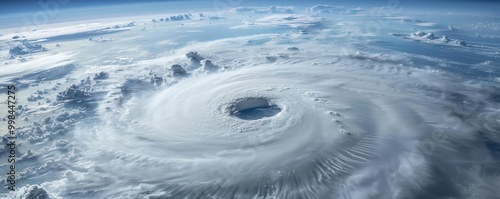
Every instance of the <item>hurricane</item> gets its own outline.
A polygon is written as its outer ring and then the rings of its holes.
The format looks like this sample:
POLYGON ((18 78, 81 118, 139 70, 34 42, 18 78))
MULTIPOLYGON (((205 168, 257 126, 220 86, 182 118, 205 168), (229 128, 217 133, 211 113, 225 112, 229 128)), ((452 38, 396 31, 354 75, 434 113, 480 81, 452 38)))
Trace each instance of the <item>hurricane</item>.
MULTIPOLYGON (((231 199, 422 198, 498 198, 500 145, 500 99, 498 62, 498 13, 478 14, 468 21, 455 21, 469 15, 453 12, 464 7, 442 8, 448 15, 421 16, 424 10, 431 10, 425 2, 398 1, 397 5, 385 2, 378 8, 376 3, 330 5, 324 4, 281 6, 245 2, 215 3, 226 7, 213 9, 200 2, 198 7, 189 3, 159 2, 103 5, 59 4, 57 16, 73 20, 73 11, 95 9, 95 17, 114 6, 123 10, 105 17, 39 25, 37 29, 19 30, 5 26, 0 35, 0 90, 17 97, 16 106, 9 106, 9 100, 1 104, 1 110, 10 113, 1 121, 16 129, 3 136, 0 168, 8 173, 0 197, 21 199, 42 198, 52 199, 67 198, 231 199), (158 5, 176 7, 172 11, 158 5)), ((4 17, 15 20, 17 15, 12 13, 4 17)), ((461 2, 461 6, 477 4, 461 2)))
MULTIPOLYGON (((321 198, 333 195, 332 186, 340 194, 355 189, 368 189, 365 194, 373 194, 369 189, 374 188, 360 183, 367 180, 351 174, 368 172, 376 176, 396 171, 391 178, 377 182, 377 186, 391 186, 394 180, 405 182, 406 186, 400 190, 402 195, 429 192, 433 190, 415 188, 431 186, 436 177, 432 174, 446 168, 435 168, 434 158, 443 156, 450 157, 459 146, 447 140, 464 140, 471 131, 457 127, 459 107, 452 107, 458 102, 452 98, 456 95, 481 97, 473 86, 464 87, 463 93, 448 93, 449 87, 461 85, 452 77, 442 76, 429 71, 388 64, 386 59, 372 59, 368 61, 350 56, 339 56, 334 63, 311 65, 299 63, 268 64, 207 73, 200 73, 190 77, 180 77, 178 82, 145 95, 140 93, 117 105, 128 108, 102 112, 103 120, 107 121, 104 129, 98 128, 92 138, 99 137, 98 146, 91 146, 99 158, 119 159, 102 167, 106 173, 127 168, 117 181, 147 179, 148 184, 175 197, 216 198, 321 198), (140 170, 146 164, 156 166, 153 170, 143 170, 139 175, 133 171, 140 170), (442 87, 425 83, 437 77, 442 87)), ((483 114, 496 114, 485 109, 483 114)), ((474 99, 465 99, 476 103, 474 99)))

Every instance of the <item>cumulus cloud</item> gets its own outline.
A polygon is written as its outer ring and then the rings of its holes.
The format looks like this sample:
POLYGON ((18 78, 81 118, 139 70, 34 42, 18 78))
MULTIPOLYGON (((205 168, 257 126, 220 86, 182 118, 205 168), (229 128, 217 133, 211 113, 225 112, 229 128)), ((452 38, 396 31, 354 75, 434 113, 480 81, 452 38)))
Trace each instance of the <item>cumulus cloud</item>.
POLYGON ((252 22, 248 22, 244 25, 233 27, 236 28, 247 28, 253 26, 281 26, 295 28, 304 29, 308 29, 318 27, 322 25, 322 18, 307 15, 293 14, 286 15, 288 14, 278 14, 274 15, 270 15, 256 20, 252 22))
POLYGON ((16 191, 13 198, 16 199, 50 199, 52 198, 48 192, 43 188, 37 185, 29 185, 25 186, 16 191))
POLYGON ((364 9, 360 7, 354 8, 347 8, 343 6, 337 6, 321 4, 317 4, 317 5, 310 7, 306 8, 305 12, 316 13, 329 13, 348 14, 355 14, 359 12, 364 10, 364 9))
POLYGON ((187 72, 185 68, 178 64, 174 64, 176 65, 172 65, 171 68, 173 71, 173 75, 176 76, 183 76, 187 74, 187 72))
POLYGON ((317 4, 317 5, 307 8, 306 7, 306 12, 326 13, 332 13, 339 12, 345 7, 340 6, 336 6, 321 4, 317 4))
POLYGON ((418 41, 426 43, 439 45, 458 46, 467 46, 466 42, 460 40, 454 39, 449 38, 451 37, 445 36, 436 36, 434 33, 419 31, 407 35, 405 34, 392 34, 395 36, 416 41, 418 41))
POLYGON ((213 61, 209 60, 205 59, 206 60, 202 60, 201 65, 202 63, 202 68, 206 71, 215 71, 219 69, 219 66, 216 65, 211 62, 213 61))
POLYGON ((115 29, 125 28, 137 26, 136 22, 130 22, 124 25, 116 25, 111 28, 115 29))
POLYGON ((24 39, 15 47, 11 47, 9 50, 9 54, 15 56, 29 54, 33 53, 38 52, 46 51, 47 49, 42 46, 41 44, 37 43, 30 43, 28 40, 24 39))
POLYGON ((63 101, 64 100, 76 101, 85 99, 90 98, 93 91, 93 87, 92 89, 93 84, 89 76, 84 80, 80 80, 82 81, 78 84, 74 84, 68 87, 57 95, 57 100, 63 101))
POLYGON ((238 7, 231 9, 232 12, 237 13, 294 13, 294 7, 292 6, 272 6, 268 7, 238 7))
MULTIPOLYGON (((190 13, 186 13, 188 14, 183 14, 173 15, 168 17, 156 19, 155 19, 150 20, 154 23, 161 22, 178 21, 191 20, 193 15, 190 13)), ((204 16, 201 12, 200 15, 200 17, 202 17, 204 16)))

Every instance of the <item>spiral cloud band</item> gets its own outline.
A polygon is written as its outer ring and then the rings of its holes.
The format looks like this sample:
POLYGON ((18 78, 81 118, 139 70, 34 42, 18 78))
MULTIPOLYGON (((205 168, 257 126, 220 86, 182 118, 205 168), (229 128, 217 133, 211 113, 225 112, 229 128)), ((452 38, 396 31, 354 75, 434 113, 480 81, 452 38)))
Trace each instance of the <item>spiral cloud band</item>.
MULTIPOLYGON (((99 156, 113 159, 112 163, 101 168, 111 173, 115 170, 128 168, 126 172, 119 173, 120 179, 142 180, 158 189, 168 191, 173 197, 226 198, 254 198, 265 197, 288 198, 321 198, 348 191, 345 184, 371 179, 356 179, 357 173, 370 172, 374 175, 394 175, 407 183, 402 192, 418 191, 413 186, 425 186, 433 180, 428 176, 432 169, 428 160, 433 154, 425 155, 422 151, 426 139, 436 138, 436 131, 448 133, 443 116, 435 113, 444 113, 446 108, 436 91, 423 90, 424 85, 421 81, 432 73, 394 66, 390 71, 375 70, 365 61, 344 57, 338 63, 308 66, 301 64, 268 64, 189 77, 144 97, 137 95, 119 106, 130 108, 114 111, 113 116, 118 114, 120 119, 112 119, 102 132, 99 156), (413 98, 412 93, 423 93, 425 99, 413 98), (408 76, 409 72, 418 73, 423 76, 408 76), (389 73, 394 77, 381 78, 389 73)), ((384 176, 378 176, 377 186, 388 187, 384 176)), ((372 194, 370 189, 366 194, 372 194)))

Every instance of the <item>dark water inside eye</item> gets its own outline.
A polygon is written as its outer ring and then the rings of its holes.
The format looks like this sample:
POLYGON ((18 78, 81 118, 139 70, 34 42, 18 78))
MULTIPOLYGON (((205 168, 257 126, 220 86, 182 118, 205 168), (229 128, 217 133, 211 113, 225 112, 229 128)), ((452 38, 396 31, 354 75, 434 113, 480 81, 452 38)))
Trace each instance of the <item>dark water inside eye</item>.
POLYGON ((239 111, 234 113, 235 116, 241 119, 246 120, 256 120, 261 119, 267 117, 271 117, 277 115, 280 111, 281 113, 281 108, 275 105, 271 105, 269 106, 255 107, 242 110, 239 111))

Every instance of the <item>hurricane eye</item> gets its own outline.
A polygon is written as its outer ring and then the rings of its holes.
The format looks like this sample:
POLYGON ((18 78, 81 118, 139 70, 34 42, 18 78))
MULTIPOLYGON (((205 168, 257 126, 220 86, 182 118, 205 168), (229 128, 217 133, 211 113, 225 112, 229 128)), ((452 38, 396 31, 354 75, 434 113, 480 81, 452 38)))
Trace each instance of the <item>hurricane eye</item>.
POLYGON ((272 117, 276 115, 283 110, 278 106, 273 103, 268 99, 264 98, 244 98, 246 99, 241 99, 229 107, 231 115, 244 120, 256 120, 268 117, 272 117))

